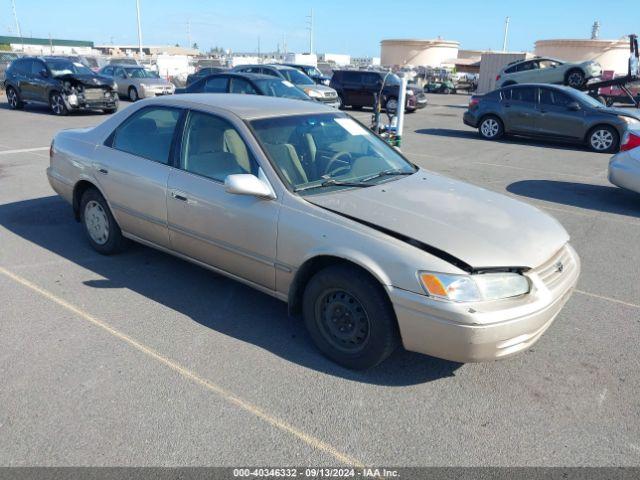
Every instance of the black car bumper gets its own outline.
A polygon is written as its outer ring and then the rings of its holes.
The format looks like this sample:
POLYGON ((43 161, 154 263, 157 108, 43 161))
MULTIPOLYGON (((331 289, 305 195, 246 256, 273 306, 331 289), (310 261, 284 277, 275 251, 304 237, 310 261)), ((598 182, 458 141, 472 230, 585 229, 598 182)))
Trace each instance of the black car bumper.
POLYGON ((116 92, 109 92, 108 95, 98 99, 93 98, 91 99, 87 99, 80 95, 72 96, 74 95, 67 95, 63 96, 67 109, 71 111, 73 110, 116 109, 118 105, 118 96, 116 92))
POLYGON ((466 111, 463 116, 463 120, 464 124, 474 128, 477 128, 478 124, 478 121, 476 117, 470 111, 466 111))

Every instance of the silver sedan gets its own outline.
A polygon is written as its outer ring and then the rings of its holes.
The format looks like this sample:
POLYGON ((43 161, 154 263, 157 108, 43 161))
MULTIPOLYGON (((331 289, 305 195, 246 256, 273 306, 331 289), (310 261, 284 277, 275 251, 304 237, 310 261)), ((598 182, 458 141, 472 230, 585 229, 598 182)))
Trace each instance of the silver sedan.
POLYGON ((621 151, 612 157, 609 164, 608 173, 609 181, 615 185, 628 190, 640 193, 640 131, 635 130, 626 132, 622 142, 621 151))
POLYGON ((346 367, 360 369, 382 362, 401 343, 406 349, 461 362, 502 358, 531 347, 550 326, 573 291, 581 266, 566 231, 555 219, 533 207, 510 198, 418 168, 360 124, 343 113, 317 103, 250 95, 195 94, 145 100, 119 112, 94 129, 66 130, 54 136, 48 178, 53 189, 71 204, 76 218, 84 224, 89 243, 101 254, 113 254, 125 247, 125 238, 148 245, 228 276, 288 303, 291 314, 301 314, 313 341, 324 354, 346 367))

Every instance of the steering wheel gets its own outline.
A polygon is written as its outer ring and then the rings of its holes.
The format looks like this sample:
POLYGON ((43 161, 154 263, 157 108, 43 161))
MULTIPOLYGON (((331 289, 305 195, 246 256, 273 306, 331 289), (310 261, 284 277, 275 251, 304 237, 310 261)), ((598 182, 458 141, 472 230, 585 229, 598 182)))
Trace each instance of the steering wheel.
POLYGON ((350 152, 344 151, 339 151, 333 155, 327 164, 325 171, 328 174, 334 173, 333 169, 334 165, 339 162, 348 164, 339 167, 334 171, 338 172, 344 169, 349 170, 351 166, 352 157, 350 152), (343 156, 346 159, 342 159, 343 156))

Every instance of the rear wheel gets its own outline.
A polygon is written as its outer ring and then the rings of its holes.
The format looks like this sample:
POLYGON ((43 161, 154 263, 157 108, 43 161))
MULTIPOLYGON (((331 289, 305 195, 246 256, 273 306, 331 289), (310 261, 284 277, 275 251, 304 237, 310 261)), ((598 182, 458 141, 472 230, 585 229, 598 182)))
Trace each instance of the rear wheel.
POLYGON ((21 101, 19 96, 16 90, 12 87, 8 87, 6 90, 7 100, 10 109, 15 110, 21 109, 24 107, 24 103, 21 101))
POLYGON ((619 145, 619 136, 617 132, 613 127, 606 125, 600 125, 593 128, 588 135, 588 143, 591 149, 596 152, 607 153, 617 152, 619 145))
POLYGON ((480 123, 478 128, 481 136, 486 139, 493 140, 500 138, 504 133, 504 129, 501 120, 495 116, 491 115, 483 118, 480 123))
POLYGON ((349 265, 335 265, 323 269, 314 276, 305 289, 303 301, 303 311, 305 324, 315 344, 325 355, 337 363, 351 369, 365 369, 377 365, 389 356, 399 344, 399 336, 396 318, 386 293, 381 285, 367 273, 349 265))
POLYGON ((68 110, 62 96, 59 92, 51 92, 49 102, 51 110, 53 114, 59 116, 63 116, 68 114, 68 110))
POLYGON ((118 225, 115 220, 104 197, 95 188, 88 188, 81 197, 80 210, 81 220, 85 228, 89 242, 96 251, 104 255, 109 255, 121 251, 125 244, 125 240, 118 225))

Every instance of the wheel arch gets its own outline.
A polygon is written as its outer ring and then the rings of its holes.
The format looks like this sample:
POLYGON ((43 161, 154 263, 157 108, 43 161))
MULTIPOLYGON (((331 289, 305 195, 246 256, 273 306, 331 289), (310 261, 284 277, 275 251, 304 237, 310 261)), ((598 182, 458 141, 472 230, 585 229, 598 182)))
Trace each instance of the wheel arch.
POLYGON ((386 275, 377 265, 371 264, 363 267, 362 263, 352 258, 338 254, 322 253, 307 259, 296 272, 293 280, 290 285, 288 295, 288 308, 289 314, 293 316, 301 313, 302 309, 302 300, 306 286, 315 274, 325 268, 336 265, 345 265, 353 267, 365 273, 382 286, 390 302, 385 286, 390 284, 390 281, 386 275))
MULTIPOLYGON (((84 178, 81 179, 74 185, 72 197, 72 206, 74 214, 76 221, 80 221, 80 203, 83 195, 88 189, 93 188, 99 192, 107 202, 108 205, 109 203, 104 194, 98 185, 94 182, 90 180, 84 178)), ((111 208, 110 204, 108 208, 111 208)))

